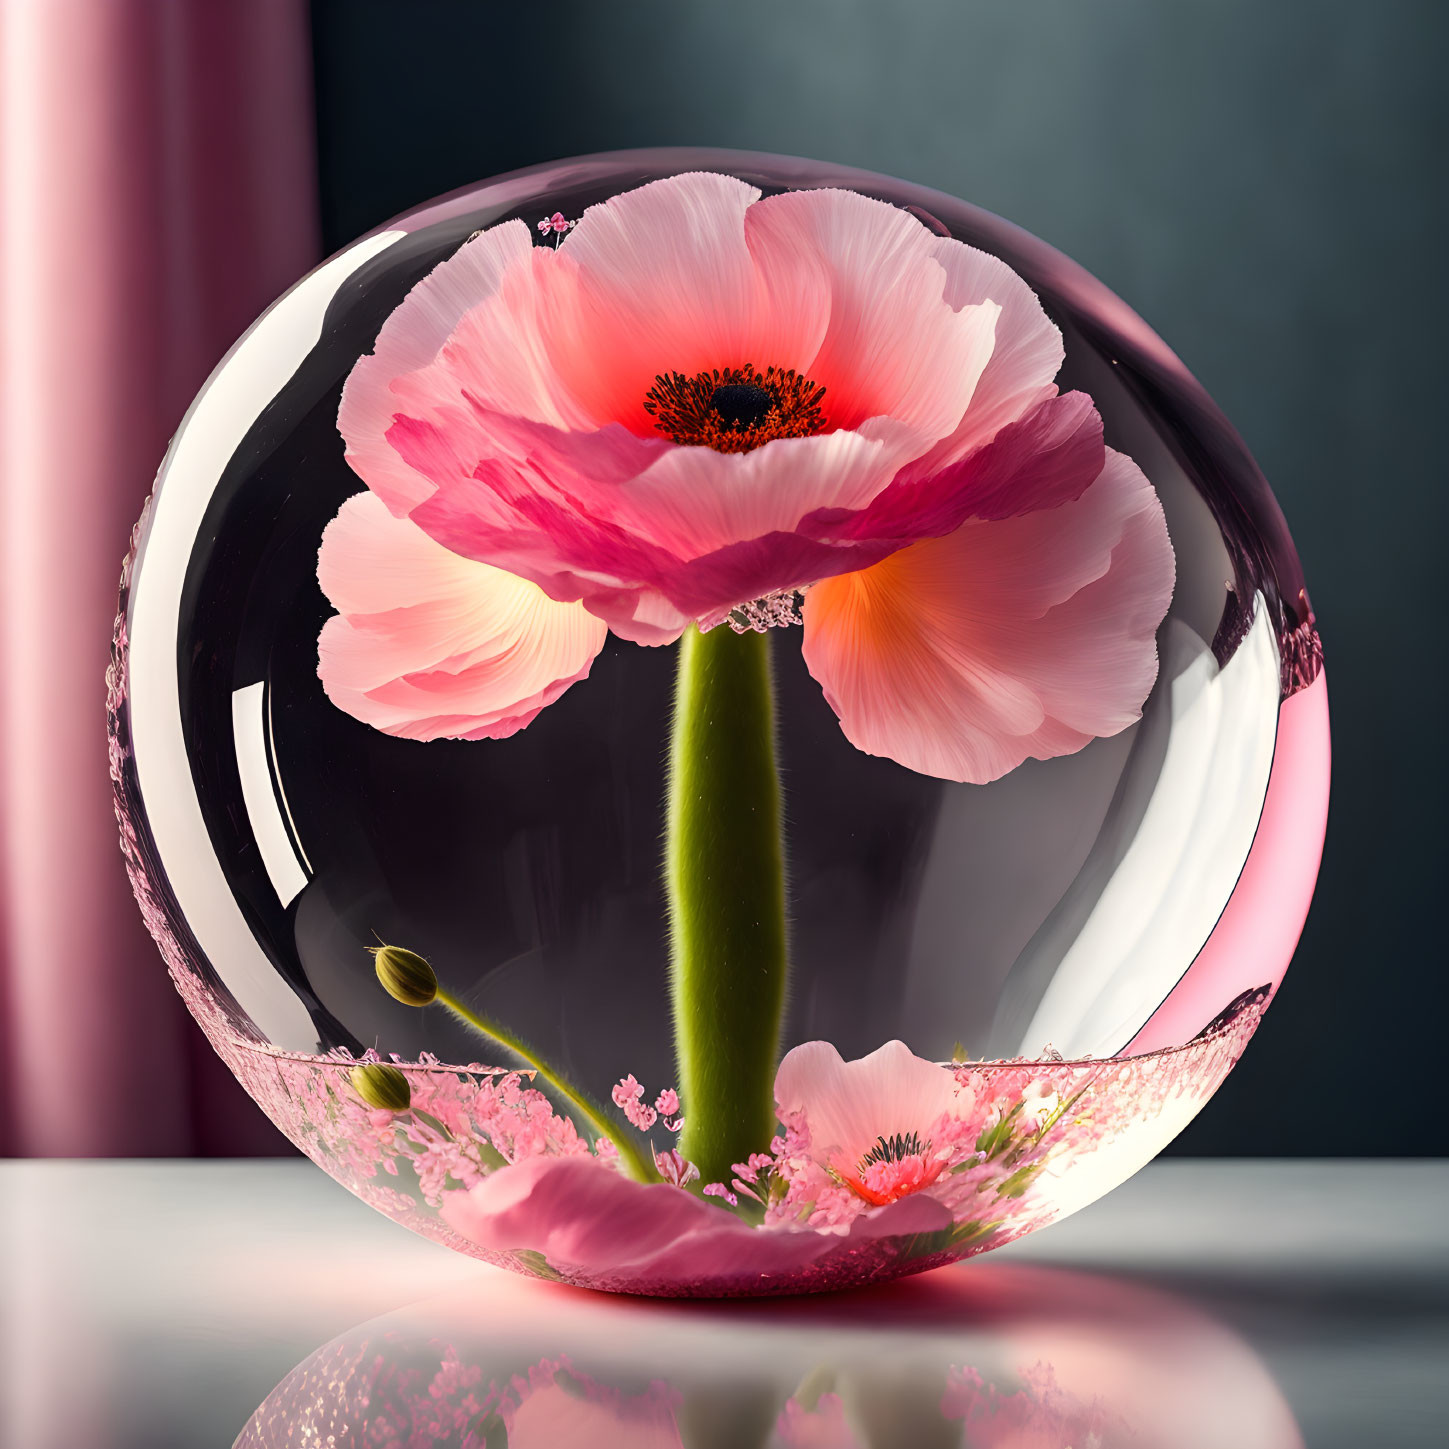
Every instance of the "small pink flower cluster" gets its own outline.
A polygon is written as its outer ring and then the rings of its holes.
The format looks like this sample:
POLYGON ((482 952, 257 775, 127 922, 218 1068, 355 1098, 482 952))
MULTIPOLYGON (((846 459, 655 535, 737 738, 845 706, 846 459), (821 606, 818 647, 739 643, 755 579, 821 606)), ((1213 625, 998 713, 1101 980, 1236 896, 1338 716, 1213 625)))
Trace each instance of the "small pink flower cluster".
MULTIPOLYGON (((612 1101, 624 1114, 629 1123, 642 1133, 647 1134, 660 1122, 668 1132, 676 1135, 683 1129, 684 1121, 676 1088, 666 1088, 657 1095, 652 1107, 645 1102, 646 1090, 632 1073, 616 1083, 611 1092, 612 1101)), ((700 1177, 698 1166, 683 1157, 676 1146, 660 1152, 651 1142, 650 1147, 655 1167, 663 1181, 675 1187, 684 1188, 700 1177)), ((611 1161, 617 1166, 617 1148, 609 1142, 611 1161)))
MULTIPOLYGON (((664 1180, 673 1186, 683 1188, 700 1177, 698 1166, 684 1158, 676 1147, 662 1153, 655 1151, 654 1156, 655 1166, 664 1180)), ((703 1190, 709 1195, 711 1188, 707 1187, 703 1190)))
POLYGON ((536 228, 545 241, 552 236, 555 251, 564 235, 578 225, 578 221, 566 219, 560 211, 548 216, 536 223, 536 228))
POLYGON ((612 1100, 624 1113, 628 1121, 640 1132, 648 1133, 661 1117, 666 1130, 677 1135, 683 1128, 684 1120, 680 1114, 680 1102, 676 1089, 666 1088, 657 1095, 652 1108, 644 1103, 645 1089, 631 1073, 619 1081, 612 1090, 612 1100))
MULTIPOLYGON (((738 1204, 737 1194, 741 1194, 760 1204, 764 1204, 768 1193, 770 1176, 777 1170, 778 1151, 775 1156, 763 1153, 754 1153, 744 1162, 732 1164, 732 1192, 725 1188, 723 1184, 712 1184, 704 1189, 706 1195, 721 1197, 732 1207, 738 1204)), ((780 1138, 775 1138, 773 1146, 780 1143, 780 1138)))

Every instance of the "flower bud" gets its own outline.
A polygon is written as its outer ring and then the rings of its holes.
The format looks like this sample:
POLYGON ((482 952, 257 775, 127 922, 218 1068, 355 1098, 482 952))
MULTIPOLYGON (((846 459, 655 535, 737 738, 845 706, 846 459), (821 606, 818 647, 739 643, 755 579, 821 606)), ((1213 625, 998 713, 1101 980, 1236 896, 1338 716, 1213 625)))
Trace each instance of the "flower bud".
POLYGON ((428 961, 416 953, 397 946, 386 945, 371 949, 379 982, 390 995, 404 1004, 417 1007, 428 1005, 435 999, 438 989, 437 978, 428 961))
POLYGON ((396 1112, 408 1110, 411 1100, 411 1090, 407 1076, 396 1067, 379 1063, 366 1063, 352 1068, 349 1074, 350 1081, 360 1097, 369 1107, 396 1112))

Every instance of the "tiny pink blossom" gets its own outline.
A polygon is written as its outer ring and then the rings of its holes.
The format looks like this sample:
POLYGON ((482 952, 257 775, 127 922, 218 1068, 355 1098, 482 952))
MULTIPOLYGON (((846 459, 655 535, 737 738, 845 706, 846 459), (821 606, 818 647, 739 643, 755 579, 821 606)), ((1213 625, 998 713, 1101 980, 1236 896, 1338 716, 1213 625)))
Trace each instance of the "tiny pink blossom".
POLYGON ((752 1185, 737 1177, 733 1179, 731 1186, 739 1193, 743 1194, 755 1201, 761 1203, 765 1201, 752 1185))
POLYGON ((755 1179, 762 1170, 773 1167, 774 1158, 768 1154, 760 1153, 752 1153, 746 1162, 732 1164, 732 1172, 738 1177, 749 1180, 755 1179))
POLYGON ((665 1181, 682 1188, 700 1176, 698 1167, 684 1158, 676 1147, 663 1153, 655 1152, 654 1159, 656 1167, 665 1181))
POLYGON ((731 1206, 736 1206, 738 1202, 737 1196, 721 1183, 711 1183, 702 1188, 705 1196, 723 1199, 731 1206))
POLYGON ((677 1134, 682 1131, 684 1124, 684 1117, 680 1116, 664 1118, 664 1125, 667 1130, 672 1133, 677 1134))
POLYGON ((631 1073, 615 1085, 612 1092, 613 1101, 624 1113, 629 1122, 639 1130, 647 1132, 653 1127, 657 1119, 657 1112, 643 1103, 645 1089, 631 1073))
POLYGON ((680 1101, 676 1090, 672 1088, 665 1088, 658 1096, 654 1104, 661 1116, 672 1117, 678 1114, 680 1109, 680 1101))

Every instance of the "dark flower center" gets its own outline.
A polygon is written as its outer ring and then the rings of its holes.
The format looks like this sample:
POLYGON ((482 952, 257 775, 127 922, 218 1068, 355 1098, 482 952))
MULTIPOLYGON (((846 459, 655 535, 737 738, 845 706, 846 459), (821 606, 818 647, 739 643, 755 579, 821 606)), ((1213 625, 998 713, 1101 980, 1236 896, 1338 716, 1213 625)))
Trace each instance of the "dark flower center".
POLYGON ((771 367, 760 373, 750 363, 741 368, 705 371, 689 376, 678 373, 658 375, 645 397, 644 408, 655 420, 655 427, 680 445, 707 446, 723 452, 745 452, 778 438, 805 437, 824 431, 827 422, 819 405, 826 390, 797 372, 771 367))
POLYGON ((777 400, 774 393, 754 382, 720 384, 712 391, 709 406, 723 421, 728 428, 738 431, 759 427, 777 406, 777 400))

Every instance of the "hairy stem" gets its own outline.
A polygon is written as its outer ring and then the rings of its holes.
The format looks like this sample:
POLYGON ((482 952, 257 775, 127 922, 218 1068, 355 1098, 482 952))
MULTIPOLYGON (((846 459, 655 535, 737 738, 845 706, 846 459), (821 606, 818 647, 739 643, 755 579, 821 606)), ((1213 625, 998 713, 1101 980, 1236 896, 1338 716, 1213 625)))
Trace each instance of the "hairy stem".
POLYGON ((478 1014, 440 988, 435 998, 437 1002, 478 1033, 505 1048, 521 1060, 576 1111, 597 1133, 606 1137, 617 1146, 621 1161, 631 1177, 644 1182, 659 1181, 659 1174, 637 1144, 603 1108, 584 1092, 567 1081, 528 1045, 502 1025, 478 1014))
POLYGON ((706 635, 691 627, 681 639, 669 771, 665 872, 671 934, 671 989, 680 1090, 685 1121, 679 1150, 700 1168, 703 1182, 730 1182, 731 1164, 768 1149, 775 1123, 773 1089, 787 989, 788 972, 781 789, 775 753, 775 725, 769 635, 718 627, 706 635))

